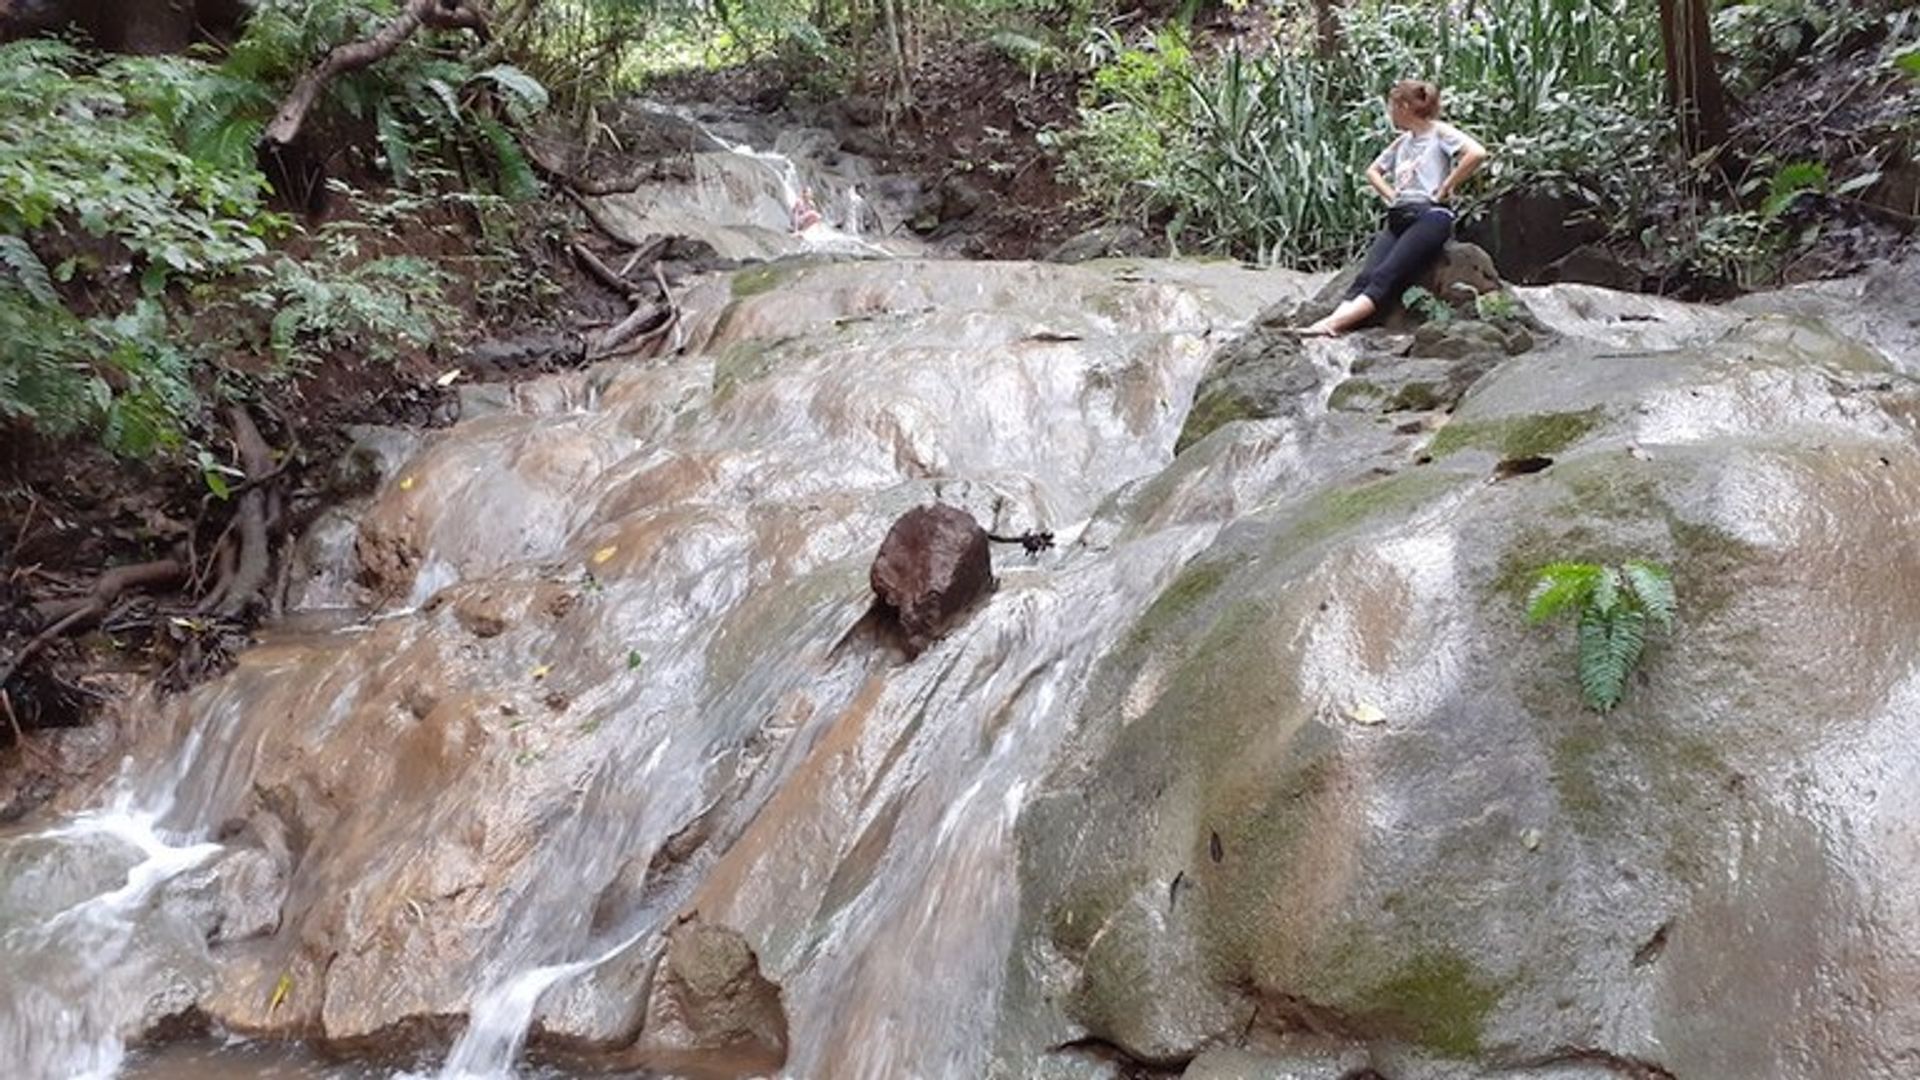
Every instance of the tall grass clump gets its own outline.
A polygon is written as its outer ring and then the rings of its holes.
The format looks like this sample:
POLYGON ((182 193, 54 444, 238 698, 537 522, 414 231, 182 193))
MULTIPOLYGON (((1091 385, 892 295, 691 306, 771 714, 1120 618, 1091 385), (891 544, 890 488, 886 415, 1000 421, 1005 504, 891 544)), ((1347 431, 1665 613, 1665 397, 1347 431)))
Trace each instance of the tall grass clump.
POLYGON ((1522 186, 1572 193, 1597 206, 1626 213, 1647 194, 1647 175, 1663 147, 1659 37, 1653 6, 1629 0, 1483 0, 1471 7, 1359 0, 1341 9, 1343 33, 1335 55, 1320 55, 1306 23, 1282 24, 1271 49, 1255 56, 1235 48, 1204 56, 1173 31, 1129 42, 1095 41, 1097 68, 1082 105, 1079 127, 1064 137, 1068 175, 1109 211, 1167 225, 1171 240, 1184 247, 1228 251, 1262 261, 1323 268, 1352 258, 1378 218, 1377 202, 1360 173, 1391 137, 1382 101, 1394 80, 1431 77, 1445 88, 1448 119, 1472 131, 1495 151, 1495 160, 1469 197, 1482 201, 1522 186))

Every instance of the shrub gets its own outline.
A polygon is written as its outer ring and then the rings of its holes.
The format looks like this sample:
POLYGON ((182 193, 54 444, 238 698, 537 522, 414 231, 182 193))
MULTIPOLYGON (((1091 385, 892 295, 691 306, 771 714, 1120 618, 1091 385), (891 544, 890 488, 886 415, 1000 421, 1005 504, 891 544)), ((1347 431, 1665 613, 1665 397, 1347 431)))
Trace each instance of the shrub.
POLYGON ((1321 267, 1349 260, 1374 226, 1379 208, 1360 173, 1389 138, 1382 101, 1391 82, 1404 75, 1429 74, 1445 83, 1449 117, 1487 142, 1495 158, 1469 197, 1487 200, 1519 186, 1572 193, 1624 216, 1645 202, 1666 129, 1661 100, 1659 37, 1650 6, 1626 0, 1490 0, 1464 19, 1449 8, 1398 2, 1343 5, 1341 51, 1330 59, 1313 52, 1303 26, 1278 36, 1284 44, 1259 57, 1235 50, 1199 58, 1169 32, 1123 45, 1106 35, 1090 53, 1097 66, 1076 128, 1059 139, 1067 148, 1067 172, 1096 203, 1141 219, 1168 219, 1174 238, 1267 261, 1321 267))
MULTIPOLYGON (((174 343, 185 336, 170 313, 189 292, 239 294, 237 335, 256 327, 285 366, 297 366, 350 339, 376 354, 433 340, 451 316, 440 302, 440 276, 420 260, 342 258, 326 236, 313 263, 268 254, 270 241, 292 230, 291 221, 266 209, 267 183, 255 165, 255 143, 286 87, 336 42, 367 36, 396 10, 391 2, 260 0, 241 38, 218 63, 192 57, 100 57, 59 41, 31 40, 0 45, 0 402, 0 416, 55 438, 91 430, 117 451, 136 455, 177 444, 198 415, 194 355, 174 343), (87 304, 81 313, 63 303, 63 291, 87 304)), ((487 189, 520 199, 539 185, 512 131, 547 107, 545 87, 518 68, 500 63, 480 70, 441 55, 424 34, 381 62, 338 78, 327 88, 328 107, 370 124, 397 183, 487 189)), ((231 341, 200 344, 203 354, 231 341)))
POLYGON ((220 86, 194 61, 158 58, 96 60, 58 41, 24 41, 0 46, 0 263, 0 414, 54 437, 91 430, 116 451, 138 455, 175 443, 197 408, 190 381, 190 357, 174 343, 160 299, 171 279, 225 275, 264 254, 268 237, 285 223, 264 211, 259 173, 197 158, 182 148, 175 126, 192 101, 215 95, 220 86), (110 243, 126 252, 139 296, 122 299, 123 311, 83 319, 63 305, 56 284, 104 270, 95 247, 76 242, 83 236, 110 243), (28 239, 38 235, 42 250, 73 251, 50 270, 28 239))

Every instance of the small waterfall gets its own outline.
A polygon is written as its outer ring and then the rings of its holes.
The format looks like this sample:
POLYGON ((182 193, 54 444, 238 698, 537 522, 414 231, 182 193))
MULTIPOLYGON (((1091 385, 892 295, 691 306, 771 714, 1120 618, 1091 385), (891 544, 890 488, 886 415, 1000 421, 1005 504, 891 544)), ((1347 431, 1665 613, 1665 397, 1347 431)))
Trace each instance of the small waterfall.
POLYGON ((848 181, 842 198, 824 177, 810 182, 794 159, 780 152, 758 149, 748 143, 724 137, 688 110, 672 106, 650 105, 647 109, 690 125, 720 150, 753 163, 757 170, 771 175, 777 185, 782 211, 789 215, 787 231, 799 240, 802 250, 893 258, 893 253, 864 239, 863 217, 872 210, 856 184, 848 181), (802 206, 809 206, 817 219, 804 224, 802 206), (836 223, 828 209, 843 206, 842 220, 836 223))
MULTIPOLYGON (((26 1080, 112 1074, 121 1060, 120 1035, 151 1015, 157 977, 235 1028, 375 1039, 411 1020, 467 1013, 468 1025, 436 1072, 440 1080, 496 1080, 517 1073, 531 1032, 590 1041, 631 1016, 668 919, 691 912, 744 941, 762 978, 779 988, 789 1077, 981 1076, 1020 910, 1017 822, 1073 732, 1091 674, 1185 562, 1289 467, 1282 452, 1174 476, 1162 510, 1135 510, 1125 492, 1162 472, 1224 310, 1184 287, 1052 266, 816 261, 760 299, 735 278, 688 291, 688 322, 710 324, 692 352, 610 370, 589 407, 528 407, 456 426, 406 467, 420 481, 380 495, 359 526, 417 553, 388 610, 340 634, 273 638, 170 710, 179 750, 152 752, 113 810, 0 841, 0 963, 34 976, 0 983, 0 1059, 26 1080), (1061 546, 1047 555, 995 552, 999 588, 965 624, 910 664, 855 633, 870 602, 873 547, 901 512, 936 497, 1001 530, 1052 526, 1061 546), (227 872, 215 827, 231 820, 300 833, 269 936, 208 955, 201 875, 227 872), (277 1014, 264 1001, 290 948, 338 946, 307 968, 277 1014), (544 508, 565 520, 551 529, 489 528, 544 508)), ((804 182, 789 159, 736 146, 706 162, 758 201, 804 182)), ((835 204, 858 231, 867 198, 846 186, 835 204)))
POLYGON ((865 217, 869 208, 857 185, 850 185, 847 192, 847 206, 846 219, 842 229, 851 237, 859 240, 862 236, 865 217))
MULTIPOLYGON (((557 983, 599 966, 653 930, 650 924, 612 948, 579 960, 545 963, 512 974, 475 998, 468 1024, 438 1075, 439 1080, 492 1080, 509 1075, 524 1046, 535 1011, 543 994, 557 983)), ((556 846, 555 872, 575 898, 594 896, 601 882, 593 880, 604 876, 606 852, 625 852, 621 836, 608 836, 604 828, 576 828, 569 843, 556 846)), ((631 818, 599 818, 589 812, 591 799, 576 820, 582 825, 610 826, 630 840, 645 825, 645 805, 631 818)), ((670 737, 661 741, 643 763, 635 786, 644 792, 652 789, 672 741, 670 737)), ((571 931, 584 925, 584 909, 576 908, 575 918, 559 920, 561 933, 536 933, 536 940, 558 936, 565 948, 571 931)), ((613 772, 604 770, 598 784, 604 788, 613 772)), ((539 910, 537 918, 551 919, 551 910, 539 910)))
POLYGON ((213 859, 222 846, 165 830, 159 824, 171 808, 168 801, 142 807, 125 787, 108 808, 83 814, 55 827, 0 840, 0 971, 42 973, 34 982, 9 977, 0 989, 0 1056, 11 1068, 6 1075, 24 1080, 112 1077, 123 1063, 125 1029, 139 1022, 149 1005, 145 980, 134 971, 202 959, 200 942, 190 933, 169 933, 179 927, 148 925, 152 900, 163 885, 213 859), (62 895, 72 903, 47 911, 33 909, 50 900, 57 906, 62 895))

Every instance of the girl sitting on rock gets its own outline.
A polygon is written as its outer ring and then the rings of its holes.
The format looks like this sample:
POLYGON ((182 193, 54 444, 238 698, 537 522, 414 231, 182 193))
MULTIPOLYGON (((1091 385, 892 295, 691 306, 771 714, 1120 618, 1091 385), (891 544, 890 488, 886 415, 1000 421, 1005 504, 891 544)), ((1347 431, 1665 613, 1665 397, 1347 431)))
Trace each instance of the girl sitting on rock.
POLYGON ((1374 238, 1362 270, 1335 311, 1306 329, 1305 334, 1332 336, 1358 326, 1389 305, 1437 259, 1451 235, 1455 214, 1446 204, 1458 186, 1487 159, 1487 150, 1476 140, 1438 118, 1441 105, 1440 89, 1428 81, 1406 80, 1395 84, 1388 96, 1390 122, 1402 133, 1368 166, 1365 177, 1388 205, 1385 228, 1374 238))

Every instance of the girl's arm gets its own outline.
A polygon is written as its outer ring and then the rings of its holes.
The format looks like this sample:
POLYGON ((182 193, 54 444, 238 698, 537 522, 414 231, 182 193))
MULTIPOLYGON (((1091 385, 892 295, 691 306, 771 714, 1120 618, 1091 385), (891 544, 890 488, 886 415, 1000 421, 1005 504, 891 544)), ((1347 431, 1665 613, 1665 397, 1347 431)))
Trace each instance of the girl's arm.
POLYGON ((1388 182, 1378 164, 1372 164, 1367 169, 1366 176, 1369 183, 1376 192, 1389 204, 1393 203, 1397 193, 1388 182))
POLYGON ((1450 199, 1453 191, 1484 163, 1490 155, 1485 147, 1476 140, 1454 129, 1452 133, 1460 142, 1458 162, 1435 193, 1436 200, 1444 202, 1450 199))

